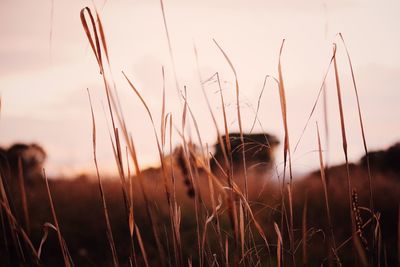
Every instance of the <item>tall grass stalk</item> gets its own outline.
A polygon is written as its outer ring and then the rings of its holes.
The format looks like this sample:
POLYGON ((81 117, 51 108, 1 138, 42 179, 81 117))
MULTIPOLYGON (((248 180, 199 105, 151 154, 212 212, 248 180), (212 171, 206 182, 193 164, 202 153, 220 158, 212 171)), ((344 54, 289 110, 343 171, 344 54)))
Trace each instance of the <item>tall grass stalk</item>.
POLYGON ((23 210, 23 217, 24 219, 25 229, 28 235, 30 235, 31 231, 30 221, 29 212, 26 193, 24 177, 22 162, 22 160, 20 156, 18 159, 18 180, 21 197, 21 199, 23 210))
POLYGON ((277 237, 276 253, 277 263, 277 267, 281 267, 283 263, 282 259, 283 257, 283 240, 281 232, 278 225, 274 221, 274 227, 277 237))
MULTIPOLYGON (((202 81, 199 69, 198 63, 197 64, 198 72, 202 90, 208 106, 211 115, 213 119, 214 125, 217 133, 218 141, 220 145, 224 160, 223 167, 220 164, 215 158, 213 159, 218 167, 219 166, 223 174, 226 178, 229 189, 226 200, 228 208, 228 213, 231 226, 233 232, 233 236, 234 244, 235 251, 237 251, 239 242, 238 239, 239 238, 238 231, 238 220, 234 197, 233 192, 233 170, 231 145, 229 136, 229 132, 227 120, 227 114, 226 114, 224 98, 221 85, 219 74, 218 72, 213 75, 209 80, 215 77, 218 85, 221 103, 224 125, 225 138, 222 138, 214 115, 209 102, 207 95, 205 91, 204 84, 208 81, 202 81)), ((235 253, 235 264, 238 264, 239 259, 235 253)), ((196 61, 198 62, 197 53, 195 49, 196 61)), ((208 167, 207 174, 211 174, 211 171, 208 167)), ((222 238, 220 238, 220 243, 222 243, 222 238)), ((228 264, 228 260, 224 263, 228 264)))
POLYGON ((175 81, 175 84, 177 92, 177 96, 179 97, 180 95, 180 87, 176 69, 176 65, 173 51, 172 46, 171 39, 169 33, 166 16, 164 4, 163 0, 160 0, 160 5, 162 13, 164 29, 165 29, 166 36, 168 44, 169 53, 171 62, 172 63, 173 73, 175 81))
MULTIPOLYGON (((373 181, 371 172, 370 161, 364 128, 364 124, 361 109, 361 105, 360 103, 358 90, 357 86, 353 67, 349 51, 346 44, 342 34, 338 33, 339 36, 344 46, 350 69, 354 91, 356 98, 357 109, 362 138, 366 162, 368 175, 369 199, 369 207, 373 216, 375 213, 373 187, 373 181)), ((376 241, 373 234, 371 234, 372 238, 372 246, 376 251, 376 241)), ((374 256, 375 252, 371 254, 371 263, 374 264, 374 256)), ((373 233, 373 227, 375 226, 371 225, 371 233, 373 233)))
MULTIPOLYGON (((200 85, 202 92, 207 104, 207 106, 215 128, 218 142, 221 144, 221 148, 224 159, 225 170, 228 170, 230 165, 224 142, 221 135, 219 128, 208 97, 204 85, 205 81, 203 81, 200 69, 197 49, 194 45, 194 52, 196 63, 198 77, 200 85)), ((212 206, 213 213, 216 219, 216 229, 218 241, 220 249, 221 255, 224 255, 224 242, 222 238, 220 222, 220 217, 218 213, 215 199, 214 188, 214 184, 210 175, 208 174, 207 175, 210 192, 210 198, 212 206)), ((209 173, 211 173, 210 165, 210 161, 205 158, 203 162, 207 162, 206 167, 209 173)), ((226 119, 225 108, 226 107, 222 106, 224 119, 224 125, 226 125, 226 119)), ((231 210, 229 208, 229 212, 231 220, 231 224, 234 225, 232 217, 233 218, 231 210)), ((221 261, 225 261, 226 266, 228 266, 228 263, 223 256, 221 261)), ((218 73, 216 73, 219 85, 220 87, 220 83, 218 73)), ((220 90, 220 94, 223 102, 222 90, 220 90)), ((207 146, 207 151, 206 156, 210 155, 207 146)), ((231 204, 231 197, 228 201, 231 204)), ((230 188, 232 188, 231 184, 229 181, 230 188)), ((230 179, 228 175, 227 177, 228 181, 230 179)), ((228 206, 232 206, 229 203, 228 206)), ((227 126, 224 127, 227 128, 227 126)))
MULTIPOLYGON (((88 89, 88 94, 91 111, 92 125, 92 136, 93 154, 93 158, 96 170, 96 173, 98 180, 99 189, 101 197, 103 209, 104 217, 106 225, 106 233, 108 240, 113 259, 113 263, 115 267, 119 266, 119 262, 115 244, 109 217, 108 209, 106 201, 102 182, 98 166, 96 148, 96 126, 94 113, 89 90, 88 89)), ((132 235, 132 229, 131 231, 131 237, 132 235)), ((133 210, 132 213, 133 214, 133 210)))
MULTIPOLYGON (((13 210, 10 205, 10 201, 5 183, 4 184, 5 178, 0 172, 0 202, 1 210, 5 212, 5 216, 7 219, 8 226, 10 230, 11 240, 12 238, 12 244, 17 254, 17 256, 21 263, 28 264, 29 262, 25 255, 23 247, 25 243, 27 247, 32 256, 32 261, 34 265, 40 265, 40 258, 37 251, 31 241, 28 235, 23 228, 19 225, 18 221, 15 216, 13 210)), ((2 221, 3 233, 5 233, 5 225, 2 221)), ((4 234, 5 242, 6 246, 8 243, 6 240, 6 234, 4 234)), ((4 220, 3 214, 1 212, 3 218, 4 220)))
POLYGON ((306 191, 305 195, 305 199, 303 207, 302 220, 302 262, 304 267, 307 266, 308 266, 308 260, 307 241, 307 225, 308 205, 308 194, 306 191))
POLYGON ((352 200, 352 187, 350 173, 348 155, 348 151, 346 134, 345 121, 342 100, 340 83, 336 57, 336 44, 334 44, 334 63, 335 77, 337 92, 337 96, 339 109, 341 130, 342 136, 342 146, 345 159, 347 179, 347 186, 349 198, 349 208, 351 223, 351 230, 353 237, 353 244, 361 261, 364 266, 367 266, 368 264, 365 253, 361 245, 358 236, 354 233, 356 233, 355 216, 353 209, 352 200))
POLYGON ((398 213, 397 226, 397 263, 399 267, 400 265, 400 203, 398 206, 398 211, 397 209, 398 213))
MULTIPOLYGON (((318 149, 319 154, 320 170, 321 180, 323 188, 324 194, 325 206, 327 214, 328 230, 328 253, 331 254, 331 251, 336 251, 336 244, 334 235, 334 231, 332 221, 330 208, 328 190, 325 172, 324 160, 322 150, 320 135, 318 124, 317 122, 316 125, 317 129, 318 149)), ((328 261, 331 261, 330 257, 328 261)))
POLYGON ((54 224, 57 230, 57 235, 60 247, 63 257, 65 266, 68 267, 74 266, 73 265, 68 255, 68 250, 66 244, 63 239, 62 236, 61 231, 58 220, 56 214, 52 197, 47 177, 44 168, 43 171, 43 175, 45 179, 47 192, 51 209, 52 216, 53 218, 54 224))
MULTIPOLYGON (((242 145, 244 145, 244 140, 243 133, 241 116, 240 107, 240 94, 238 78, 236 71, 231 61, 226 53, 218 43, 213 39, 214 42, 228 63, 233 73, 235 78, 236 100, 237 117, 240 135, 240 140, 242 145)), ((240 236, 241 233, 238 228, 237 217, 237 212, 236 205, 234 202, 233 212, 234 226, 236 238, 235 239, 235 249, 237 252, 236 256, 240 253, 238 243, 239 245, 241 237, 240 236)), ((245 198, 248 199, 248 187, 247 170, 245 154, 244 146, 242 150, 243 168, 243 176, 244 184, 245 198)), ((237 266, 238 260, 237 256, 234 262, 237 266)), ((226 132, 226 140, 230 139, 228 134, 226 132)), ((224 112, 224 120, 226 120, 226 115, 224 112)), ((231 152, 228 148, 228 153, 230 156, 231 152)), ((225 129, 227 132, 226 122, 225 124, 225 129)), ((247 211, 245 215, 247 217, 247 211)))
MULTIPOLYGON (((282 42, 279 54, 278 70, 279 78, 279 91, 281 110, 282 118, 284 129, 284 165, 282 183, 282 214, 285 215, 287 220, 287 214, 284 202, 285 183, 287 162, 289 163, 289 177, 290 179, 288 187, 289 209, 289 222, 288 232, 290 249, 290 253, 292 256, 292 264, 295 264, 294 246, 294 240, 293 217, 293 210, 291 201, 292 197, 292 171, 291 154, 289 136, 289 132, 287 120, 287 108, 285 92, 284 82, 282 70, 281 59, 283 49, 285 40, 285 38, 282 42)), ((283 222, 280 224, 283 226, 283 222)), ((281 220, 283 221, 283 216, 281 220)))

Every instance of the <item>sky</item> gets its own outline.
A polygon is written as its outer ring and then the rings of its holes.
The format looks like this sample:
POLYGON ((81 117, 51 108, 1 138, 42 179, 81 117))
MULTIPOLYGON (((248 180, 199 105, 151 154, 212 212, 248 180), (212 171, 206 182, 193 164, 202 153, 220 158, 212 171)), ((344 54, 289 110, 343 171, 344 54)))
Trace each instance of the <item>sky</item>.
MULTIPOLYGON (((165 0, 164 5, 178 82, 181 90, 186 86, 189 104, 195 116, 204 142, 210 146, 216 141, 216 134, 199 84, 198 69, 204 81, 218 71, 221 77, 231 131, 238 131, 235 96, 235 78, 226 60, 213 41, 217 42, 228 55, 237 72, 240 89, 240 103, 244 132, 250 132, 260 98, 260 107, 255 132, 266 131, 284 139, 277 85, 270 79, 266 84, 263 96, 259 97, 266 74, 278 78, 279 49, 285 38, 281 61, 287 101, 290 142, 292 151, 300 137, 316 98, 332 55, 333 43, 337 43, 337 59, 341 83, 350 161, 357 161, 364 153, 351 74, 343 44, 337 36, 339 32, 343 34, 352 59, 364 120, 367 144, 370 150, 386 148, 400 139, 400 108, 398 102, 400 98, 400 30, 400 1, 313 1, 251 1, 239 0, 223 1, 165 0), (198 51, 199 65, 197 69, 194 45, 198 51)), ((108 174, 116 171, 108 129, 109 123, 103 107, 106 103, 102 78, 82 27, 79 14, 83 7, 97 7, 104 27, 110 58, 111 68, 128 127, 137 148, 140 164, 143 168, 158 165, 156 143, 150 121, 143 106, 123 78, 121 71, 125 72, 146 100, 157 124, 160 120, 163 82, 161 67, 165 68, 167 111, 172 113, 175 126, 179 130, 183 102, 178 94, 159 0, 126 0, 90 1, 40 0, 36 1, 0 0, 0 92, 2 101, 0 123, 0 145, 6 147, 16 142, 39 143, 48 152, 47 172, 54 176, 67 176, 94 171, 90 106, 87 94, 87 87, 91 92, 97 127, 97 151, 101 171, 108 174)), ((316 122, 320 125, 325 157, 331 165, 343 162, 339 115, 333 69, 330 69, 326 81, 329 135, 327 141, 324 127, 322 102, 319 103, 296 151, 292 153, 293 169, 300 174, 318 168, 316 122)), ((219 92, 215 82, 210 81, 204 85, 221 129, 223 124, 219 92)), ((277 152, 276 166, 282 169, 282 145, 277 152)), ((181 141, 176 131, 174 144, 181 141)), ((194 135, 193 124, 187 132, 194 135)))

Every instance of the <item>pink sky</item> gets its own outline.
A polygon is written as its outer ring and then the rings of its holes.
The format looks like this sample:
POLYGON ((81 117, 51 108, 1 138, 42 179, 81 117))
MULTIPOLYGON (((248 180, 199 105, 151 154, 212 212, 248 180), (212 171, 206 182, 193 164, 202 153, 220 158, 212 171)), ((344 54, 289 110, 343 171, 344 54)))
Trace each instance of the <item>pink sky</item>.
MULTIPOLYGON (((277 64, 282 38, 286 39, 282 60, 288 106, 289 129, 292 149, 301 133, 315 99, 332 52, 332 42, 338 42, 337 33, 343 32, 352 58, 363 110, 368 145, 372 149, 385 148, 399 140, 400 98, 400 30, 400 1, 243 1, 178 1, 164 0, 180 86, 187 85, 189 102, 197 118, 204 141, 211 145, 216 137, 198 82, 193 43, 198 49, 202 76, 206 78, 218 71, 224 81, 224 93, 227 100, 228 118, 233 130, 238 129, 236 117, 234 77, 223 57, 212 41, 214 37, 228 54, 237 71, 240 85, 244 130, 250 130, 264 77, 268 74, 277 77, 277 64)), ((0 144, 6 146, 14 142, 36 142, 42 145, 49 154, 47 165, 48 172, 54 175, 93 170, 91 136, 91 120, 86 88, 92 91, 98 128, 98 153, 101 170, 107 173, 115 169, 102 105, 105 101, 101 79, 95 59, 89 47, 78 16, 82 7, 92 6, 91 1, 77 1, 54 0, 54 17, 51 21, 51 1, 2 0, 0 4, 0 89, 2 100, 0 127, 0 144)), ((102 18, 109 47, 112 67, 128 125, 139 152, 139 160, 142 166, 154 165, 157 161, 156 143, 145 110, 122 77, 121 70, 125 71, 146 99, 157 120, 161 111, 162 65, 166 68, 167 90, 167 110, 172 112, 178 126, 181 108, 177 97, 159 1, 110 1, 95 1, 102 18)), ((338 59, 344 100, 350 159, 357 160, 364 154, 349 69, 342 44, 338 43, 338 59)), ((298 172, 308 171, 318 166, 315 120, 322 124, 322 108, 320 104, 294 157, 294 169, 298 172)), ((283 138, 278 92, 275 84, 269 81, 262 100, 259 117, 263 129, 283 138)), ((330 132, 330 150, 326 152, 332 163, 343 162, 339 120, 332 70, 328 77, 328 96, 330 132)), ((221 108, 215 84, 207 84, 206 89, 222 127, 221 108)), ((282 162, 282 153, 278 153, 277 164, 282 162)))

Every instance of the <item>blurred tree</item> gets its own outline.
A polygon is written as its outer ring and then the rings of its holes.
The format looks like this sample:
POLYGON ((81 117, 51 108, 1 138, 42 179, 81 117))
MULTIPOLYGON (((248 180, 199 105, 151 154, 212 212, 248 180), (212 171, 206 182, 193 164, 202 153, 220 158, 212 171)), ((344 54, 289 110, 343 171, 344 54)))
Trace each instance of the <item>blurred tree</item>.
MULTIPOLYGON (((396 174, 400 174, 400 143, 396 143, 390 147, 386 150, 381 150, 370 152, 368 154, 372 169, 382 172, 392 172, 396 174)), ((361 165, 365 167, 367 166, 367 158, 364 156, 361 160, 361 165)))
POLYGON ((0 148, 0 163, 1 171, 2 175, 10 177, 10 179, 14 179, 18 176, 19 166, 19 161, 21 161, 21 165, 24 176, 27 181, 32 181, 37 178, 41 176, 43 165, 47 157, 46 153, 42 147, 36 144, 27 144, 17 143, 6 149, 0 148))
MULTIPOLYGON (((273 161, 275 148, 280 144, 279 140, 274 136, 266 133, 252 134, 243 134, 243 144, 241 140, 240 133, 229 133, 229 140, 231 148, 231 155, 227 155, 231 159, 233 164, 240 168, 243 160, 243 151, 244 149, 247 166, 259 165, 260 169, 268 169, 273 161)), ((227 152, 226 141, 227 143, 227 138, 225 135, 221 137, 224 143, 222 146, 218 140, 214 147, 215 149, 214 158, 211 162, 211 166, 213 170, 218 170, 218 165, 224 166, 223 146, 227 152)))

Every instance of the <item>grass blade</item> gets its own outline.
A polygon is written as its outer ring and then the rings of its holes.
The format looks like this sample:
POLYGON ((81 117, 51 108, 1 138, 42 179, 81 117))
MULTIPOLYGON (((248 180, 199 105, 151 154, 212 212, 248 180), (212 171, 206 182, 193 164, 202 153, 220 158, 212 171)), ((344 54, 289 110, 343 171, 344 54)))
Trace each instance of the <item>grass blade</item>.
POLYGON ((324 76, 320 87, 315 101, 305 124, 298 140, 297 141, 293 151, 295 153, 303 137, 306 130, 318 104, 320 96, 324 89, 325 83, 328 75, 335 56, 336 54, 336 50, 335 48, 332 56, 330 60, 326 71, 324 76))
MULTIPOLYGON (((287 119, 287 108, 285 92, 284 81, 282 71, 281 57, 285 40, 283 39, 279 54, 278 72, 279 76, 279 91, 281 110, 282 117, 285 135, 284 136, 284 165, 282 183, 282 187, 284 190, 285 184, 287 162, 288 160, 289 166, 289 173, 290 179, 288 188, 289 206, 289 225, 288 229, 290 250, 293 257, 293 265, 295 261, 294 254, 294 240, 293 217, 293 210, 291 201, 292 197, 292 171, 291 154, 289 138, 289 133, 287 119)), ((284 203, 284 194, 282 194, 282 214, 287 217, 287 212, 284 203)))
POLYGON ((370 166, 370 162, 367 144, 365 134, 363 119, 362 115, 361 108, 358 91, 353 67, 349 52, 347 46, 341 33, 339 33, 339 35, 342 41, 345 48, 348 61, 350 68, 353 86, 356 98, 359 122, 361 130, 364 150, 366 159, 368 174, 369 187, 370 199, 370 208, 373 214, 375 213, 374 210, 373 190, 372 179, 371 171, 370 166))
POLYGON ((308 266, 308 262, 307 245, 307 222, 308 202, 308 195, 306 191, 304 205, 303 205, 302 224, 302 260, 303 266, 308 266))
POLYGON ((174 77, 175 79, 175 84, 178 96, 180 96, 180 89, 179 82, 177 74, 175 61, 173 51, 170 37, 166 19, 165 10, 163 0, 160 0, 161 9, 163 18, 163 22, 167 40, 170 58, 172 64, 174 77))
POLYGON ((325 169, 321 143, 319 130, 318 123, 317 124, 317 131, 318 147, 320 166, 320 170, 321 180, 323 188, 325 201, 325 206, 327 214, 328 226, 329 230, 328 241, 328 251, 336 251, 336 246, 332 221, 330 209, 329 199, 327 185, 325 173, 325 169))
POLYGON ((283 243, 283 239, 281 233, 278 226, 275 221, 274 223, 274 228, 277 235, 277 267, 281 267, 282 265, 282 260, 283 254, 282 256, 283 243))
POLYGON ((138 240, 139 246, 141 250, 144 262, 146 267, 148 267, 150 266, 148 262, 148 258, 147 255, 143 242, 139 229, 139 228, 136 224, 135 229, 136 229, 136 233, 138 240))
POLYGON ((56 214, 52 197, 51 192, 49 186, 48 179, 46 175, 44 168, 43 171, 43 175, 45 179, 46 187, 50 205, 51 209, 52 216, 54 221, 54 224, 57 230, 57 234, 60 247, 63 257, 65 266, 67 267, 71 267, 72 263, 68 255, 66 244, 63 239, 56 214))
POLYGON ((25 225, 25 229, 28 235, 31 233, 30 220, 28 208, 26 192, 25 188, 25 184, 23 172, 22 160, 20 156, 18 159, 18 177, 19 187, 21 195, 21 198, 23 210, 23 216, 25 225))
MULTIPOLYGON (((213 39, 214 42, 221 52, 228 63, 233 73, 235 78, 236 98, 237 117, 240 135, 241 144, 244 145, 244 140, 242 123, 240 107, 240 92, 239 87, 238 76, 236 71, 231 61, 226 53, 222 48, 216 41, 217 40, 213 39)), ((243 165, 245 188, 244 188, 246 199, 248 199, 248 182, 247 173, 246 162, 245 151, 243 148, 242 151, 243 165)))
POLYGON ((108 209, 106 201, 103 187, 102 182, 99 171, 96 152, 96 126, 94 113, 92 104, 89 90, 87 90, 88 94, 91 112, 92 124, 92 135, 93 155, 93 159, 95 164, 97 179, 98 177, 98 182, 100 194, 101 196, 103 209, 104 217, 106 225, 106 232, 112 255, 114 267, 119 267, 119 263, 117 253, 110 223, 108 209))
MULTIPOLYGON (((353 244, 356 250, 363 265, 365 266, 369 265, 366 259, 365 253, 360 243, 360 239, 356 234, 355 215, 353 211, 352 190, 348 157, 348 151, 346 134, 344 113, 343 108, 341 93, 341 89, 337 64, 336 55, 334 58, 334 63, 335 77, 337 92, 338 103, 340 116, 340 121, 342 137, 342 145, 345 158, 347 178, 347 183, 349 198, 349 205, 352 229, 353 237, 353 244)), ((336 44, 334 44, 334 52, 336 49, 336 44)))

